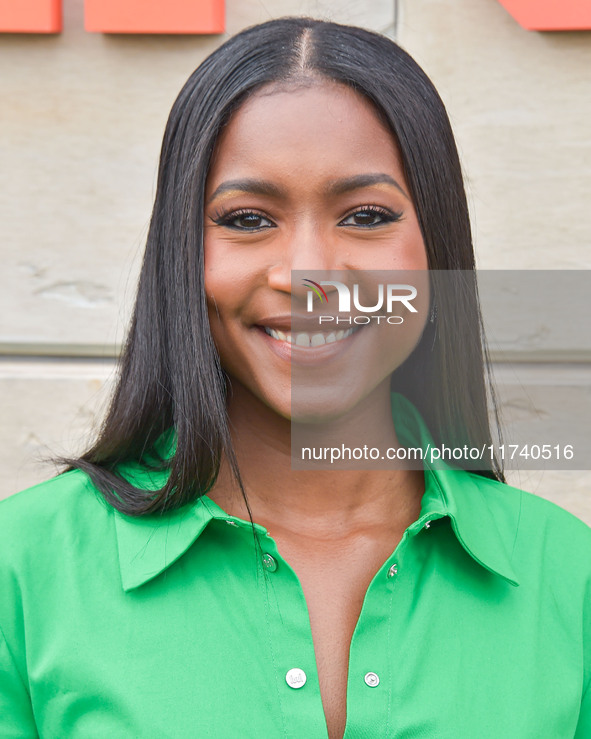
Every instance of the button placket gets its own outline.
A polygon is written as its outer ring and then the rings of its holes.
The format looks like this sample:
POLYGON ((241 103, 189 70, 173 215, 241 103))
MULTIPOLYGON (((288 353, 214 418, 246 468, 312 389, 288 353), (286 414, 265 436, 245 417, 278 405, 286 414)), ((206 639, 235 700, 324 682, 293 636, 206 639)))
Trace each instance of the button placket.
POLYGON ((262 561, 265 568, 269 571, 273 572, 277 570, 277 563, 274 557, 268 553, 264 553, 262 557, 262 561))
POLYGON ((398 586, 397 579, 407 540, 403 538, 378 577, 373 579, 368 588, 350 646, 348 693, 349 708, 344 739, 351 739, 362 734, 369 736, 386 736, 382 731, 385 721, 389 722, 389 708, 392 690, 392 662, 393 658, 391 621, 396 599, 394 592, 398 586), (381 644, 380 648, 376 650, 376 643, 381 644))
POLYGON ((372 672, 368 672, 364 677, 365 683, 370 687, 377 687, 380 681, 379 677, 376 673, 372 672))
POLYGON ((301 584, 292 568, 283 560, 272 537, 268 537, 259 556, 263 570, 276 573, 265 579, 263 585, 268 636, 266 644, 272 659, 273 676, 278 689, 277 699, 284 729, 280 736, 322 736, 326 728, 326 721, 317 679, 315 654, 305 596, 301 584), (268 569, 275 564, 276 571, 268 569))
POLYGON ((298 668, 291 668, 286 674, 285 678, 287 683, 291 688, 298 689, 302 687, 306 682, 307 678, 306 674, 302 669, 298 668))

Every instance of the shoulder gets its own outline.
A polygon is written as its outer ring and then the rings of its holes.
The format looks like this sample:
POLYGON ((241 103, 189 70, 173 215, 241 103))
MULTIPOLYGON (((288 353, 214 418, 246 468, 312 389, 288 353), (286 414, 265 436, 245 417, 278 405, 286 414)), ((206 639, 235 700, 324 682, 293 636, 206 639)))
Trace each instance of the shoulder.
POLYGON ((517 569, 536 571, 548 582, 553 576, 568 587, 576 583, 580 586, 591 588, 591 527, 571 512, 540 496, 510 485, 469 473, 472 480, 481 491, 494 520, 503 536, 507 551, 517 569))
POLYGON ((55 512, 69 506, 85 507, 90 506, 95 507, 97 502, 102 500, 98 491, 85 473, 79 470, 73 470, 58 475, 0 500, 0 523, 6 520, 16 520, 25 516, 30 522, 55 512))
POLYGON ((527 533, 539 532, 543 530, 546 534, 572 537, 575 544, 581 544, 589 546, 591 542, 591 527, 574 514, 553 502, 538 495, 499 481, 477 475, 472 473, 468 473, 484 494, 489 505, 494 509, 510 509, 513 515, 517 514, 517 525, 527 533))
POLYGON ((51 554, 51 549, 58 550, 70 544, 84 532, 84 536, 92 536, 92 532, 100 530, 102 521, 109 518, 112 510, 84 472, 74 470, 59 475, 32 487, 14 494, 0 501, 0 560, 13 559, 20 553, 51 554))

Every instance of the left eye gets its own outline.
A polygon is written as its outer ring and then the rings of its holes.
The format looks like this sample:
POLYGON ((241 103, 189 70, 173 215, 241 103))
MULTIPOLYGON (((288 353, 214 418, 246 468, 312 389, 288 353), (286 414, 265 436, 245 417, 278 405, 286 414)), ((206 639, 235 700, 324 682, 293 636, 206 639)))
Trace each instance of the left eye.
POLYGON ((356 211, 348 216, 339 223, 338 225, 368 227, 375 226, 394 221, 399 220, 401 214, 397 214, 386 210, 370 208, 364 208, 356 211))

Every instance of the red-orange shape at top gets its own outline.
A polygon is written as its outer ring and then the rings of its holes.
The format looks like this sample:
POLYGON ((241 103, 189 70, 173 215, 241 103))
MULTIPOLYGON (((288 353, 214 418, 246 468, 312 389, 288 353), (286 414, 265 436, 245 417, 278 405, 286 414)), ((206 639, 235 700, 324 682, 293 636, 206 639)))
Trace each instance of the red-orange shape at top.
POLYGON ((17 33, 59 33, 62 28, 62 11, 61 0, 0 0, 0 32, 17 33))
POLYGON ((224 0, 85 0, 85 29, 92 32, 113 33, 151 34, 215 34, 224 32, 224 0))
POLYGON ((546 31, 577 30, 591 30, 591 0, 498 0, 521 26, 528 30, 546 31))

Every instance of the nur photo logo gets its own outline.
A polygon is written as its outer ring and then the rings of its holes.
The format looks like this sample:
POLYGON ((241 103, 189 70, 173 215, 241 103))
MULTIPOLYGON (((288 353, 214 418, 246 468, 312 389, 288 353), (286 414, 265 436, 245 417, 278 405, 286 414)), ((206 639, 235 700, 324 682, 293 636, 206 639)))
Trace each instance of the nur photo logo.
POLYGON ((377 296, 374 304, 369 305, 365 304, 360 295, 360 286, 357 282, 352 285, 352 290, 343 282, 332 280, 324 280, 317 282, 304 277, 301 282, 308 288, 306 306, 307 313, 314 313, 314 297, 316 296, 321 304, 329 304, 329 297, 323 287, 335 287, 337 301, 335 306, 332 292, 330 301, 338 313, 346 313, 351 314, 352 310, 364 314, 380 314, 378 315, 358 315, 350 316, 318 315, 320 324, 329 322, 367 324, 373 319, 379 323, 384 318, 388 323, 399 324, 405 320, 401 315, 391 315, 395 307, 403 306, 411 313, 417 313, 417 309, 411 302, 417 298, 418 291, 414 286, 407 284, 377 284, 377 296))

